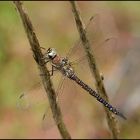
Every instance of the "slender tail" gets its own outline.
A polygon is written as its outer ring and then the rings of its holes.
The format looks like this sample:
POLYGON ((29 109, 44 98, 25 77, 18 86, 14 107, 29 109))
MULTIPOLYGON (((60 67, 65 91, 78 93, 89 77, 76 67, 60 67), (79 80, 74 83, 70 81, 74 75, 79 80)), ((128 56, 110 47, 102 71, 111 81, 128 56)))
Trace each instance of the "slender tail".
POLYGON ((101 103, 110 110, 110 111, 119 116, 126 120, 126 117, 114 107, 111 105, 106 101, 97 93, 81 80, 74 74, 69 78, 73 80, 78 84, 84 89, 89 92, 89 94, 93 96, 101 103))

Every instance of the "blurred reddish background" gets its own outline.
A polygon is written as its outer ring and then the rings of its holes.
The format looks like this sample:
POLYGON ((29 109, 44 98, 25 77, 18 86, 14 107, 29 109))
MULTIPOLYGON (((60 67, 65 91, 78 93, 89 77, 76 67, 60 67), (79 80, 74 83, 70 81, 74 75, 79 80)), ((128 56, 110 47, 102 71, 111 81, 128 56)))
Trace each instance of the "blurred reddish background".
MULTIPOLYGON (((140 90, 139 86, 140 82, 140 77, 139 73, 140 69, 140 46, 139 48, 140 42, 140 28, 139 30, 140 20, 139 14, 140 12, 140 2, 107 2, 103 1, 83 2, 78 1, 82 17, 85 23, 86 24, 91 16, 95 17, 92 26, 88 29, 90 41, 93 43, 93 50, 97 60, 100 71, 104 77, 104 82, 111 104, 117 107, 125 114, 128 119, 125 121, 118 117, 117 117, 120 130, 120 138, 140 138, 140 101, 140 90), (106 42, 105 41, 107 38, 113 38, 106 42)), ((52 119, 50 111, 48 109, 46 119, 42 122, 42 117, 48 105, 48 100, 44 97, 46 92, 36 83, 40 81, 39 72, 32 56, 32 53, 19 15, 16 11, 13 3, 1 1, 0 6, 0 86, 0 138, 61 138, 61 137, 52 119), (25 92, 30 94, 27 99, 32 106, 29 108, 24 110, 17 106, 20 94, 25 91, 25 92)), ((61 2, 44 2, 35 2, 24 2, 24 6, 30 17, 41 45, 43 47, 54 47, 61 54, 65 56, 66 54, 79 37, 72 12, 70 3, 65 1, 61 2)), ((64 119, 72 138, 110 138, 110 135, 102 105, 99 103, 92 97, 76 85, 71 80, 65 80, 64 87, 60 97, 60 103, 64 119)), ((94 88, 95 88, 94 81, 85 59, 75 66, 75 71, 81 79, 94 88)), ((74 52, 73 56, 71 55, 70 59, 78 58, 83 55, 82 47, 77 47, 74 52)), ((61 75, 57 71, 52 79, 56 90, 61 75)), ((29 104, 24 104, 25 108, 29 104)))

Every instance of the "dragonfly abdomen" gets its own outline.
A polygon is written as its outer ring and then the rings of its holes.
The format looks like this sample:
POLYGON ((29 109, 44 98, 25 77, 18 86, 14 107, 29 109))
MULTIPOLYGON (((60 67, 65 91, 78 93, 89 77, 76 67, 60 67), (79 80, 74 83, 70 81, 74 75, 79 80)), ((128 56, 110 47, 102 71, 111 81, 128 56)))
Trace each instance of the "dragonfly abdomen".
POLYGON ((86 84, 81 80, 74 74, 69 78, 73 80, 84 89, 89 92, 89 94, 93 96, 101 103, 106 107, 112 112, 117 115, 123 118, 124 119, 125 119, 127 118, 114 107, 111 105, 99 95, 96 91, 92 89, 86 84))

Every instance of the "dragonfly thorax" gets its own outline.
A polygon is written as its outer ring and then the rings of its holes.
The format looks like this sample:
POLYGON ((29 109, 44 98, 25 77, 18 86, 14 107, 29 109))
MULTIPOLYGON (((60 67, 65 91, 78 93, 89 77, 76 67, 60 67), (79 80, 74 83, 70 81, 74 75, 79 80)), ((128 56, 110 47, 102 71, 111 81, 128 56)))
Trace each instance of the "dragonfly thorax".
POLYGON ((72 77, 73 73, 74 75, 74 71, 70 64, 70 63, 67 58, 58 56, 56 56, 52 61, 54 67, 55 67, 59 70, 60 70, 63 75, 69 77, 69 78, 72 77))

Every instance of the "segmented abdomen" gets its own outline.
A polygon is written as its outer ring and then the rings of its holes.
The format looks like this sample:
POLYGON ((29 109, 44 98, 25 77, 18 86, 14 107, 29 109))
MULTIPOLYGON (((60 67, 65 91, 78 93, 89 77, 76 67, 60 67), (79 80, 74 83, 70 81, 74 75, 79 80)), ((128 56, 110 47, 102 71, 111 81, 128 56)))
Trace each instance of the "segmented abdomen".
POLYGON ((106 107, 112 112, 117 115, 123 118, 124 119, 125 119, 127 118, 114 107, 111 105, 100 96, 97 92, 92 89, 86 84, 81 80, 74 74, 70 77, 69 78, 73 80, 78 84, 84 89, 88 92, 89 92, 89 94, 93 96, 106 107))

